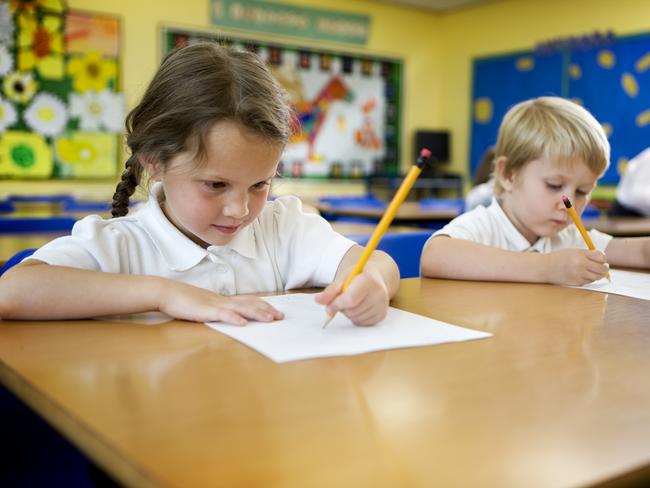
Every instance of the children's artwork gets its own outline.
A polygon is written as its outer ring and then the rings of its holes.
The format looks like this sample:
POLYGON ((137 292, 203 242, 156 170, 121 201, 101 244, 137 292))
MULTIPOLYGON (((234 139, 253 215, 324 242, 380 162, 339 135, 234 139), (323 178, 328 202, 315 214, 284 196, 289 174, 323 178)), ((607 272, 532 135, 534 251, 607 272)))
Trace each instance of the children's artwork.
POLYGON ((467 329, 449 324, 391 307, 386 318, 376 325, 367 327, 357 327, 341 313, 337 314, 324 330, 323 326, 328 317, 323 306, 316 303, 312 294, 302 293, 267 297, 263 298, 285 314, 285 319, 268 323, 252 322, 244 326, 227 325, 222 323, 207 323, 208 326, 245 344, 276 362, 286 362, 295 360, 346 355, 352 355, 381 350, 457 342, 490 337, 489 333, 467 329))
POLYGON ((112 178, 117 173, 119 152, 119 136, 122 132, 124 120, 124 99, 118 91, 119 72, 119 20, 115 18, 86 13, 68 11, 63 0, 43 0, 38 2, 14 0, 0 3, 0 73, 3 79, 0 94, 0 178, 112 178))
POLYGON ((362 54, 338 53, 314 48, 298 47, 173 28, 164 28, 164 52, 199 41, 211 41, 255 51, 266 61, 275 76, 288 92, 296 112, 297 127, 283 155, 281 167, 288 176, 301 177, 354 178, 377 173, 395 174, 398 169, 400 138, 400 97, 402 65, 400 61, 362 54))
POLYGON ((647 300, 650 300, 650 274, 612 269, 610 271, 611 282, 604 278, 596 282, 578 287, 595 291, 620 295, 647 300))
POLYGON ((484 151, 496 142, 499 125, 504 114, 514 104, 529 98, 547 95, 561 96, 580 104, 590 111, 602 125, 611 145, 611 165, 600 181, 607 184, 616 184, 625 168, 627 161, 644 149, 650 139, 650 92, 641 88, 650 85, 650 34, 623 37, 599 37, 579 42, 582 37, 572 37, 573 42, 560 43, 556 48, 478 59, 474 61, 471 148, 471 168, 475 170, 484 151))

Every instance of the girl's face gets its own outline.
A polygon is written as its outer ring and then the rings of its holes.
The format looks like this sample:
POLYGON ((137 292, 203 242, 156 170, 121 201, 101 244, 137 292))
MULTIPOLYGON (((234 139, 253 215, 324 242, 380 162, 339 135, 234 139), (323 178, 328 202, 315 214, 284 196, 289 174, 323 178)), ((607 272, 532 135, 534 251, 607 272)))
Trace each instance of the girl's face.
POLYGON ((521 169, 507 176, 499 167, 501 162, 497 162, 497 173, 504 190, 501 200, 503 210, 521 234, 532 244, 540 237, 551 237, 556 235, 569 224, 570 220, 561 196, 567 196, 578 214, 581 214, 589 200, 590 194, 597 182, 598 175, 592 172, 582 160, 562 164, 547 158, 539 158, 528 163, 521 169))
POLYGON ((175 156, 162 174, 153 167, 153 178, 162 181, 165 199, 161 206, 165 214, 174 225, 193 241, 204 247, 227 244, 243 228, 254 220, 263 209, 269 192, 271 180, 276 172, 283 146, 269 141, 234 122, 226 121, 214 124, 206 139, 206 159, 204 164, 195 164, 190 153, 181 153, 175 156))

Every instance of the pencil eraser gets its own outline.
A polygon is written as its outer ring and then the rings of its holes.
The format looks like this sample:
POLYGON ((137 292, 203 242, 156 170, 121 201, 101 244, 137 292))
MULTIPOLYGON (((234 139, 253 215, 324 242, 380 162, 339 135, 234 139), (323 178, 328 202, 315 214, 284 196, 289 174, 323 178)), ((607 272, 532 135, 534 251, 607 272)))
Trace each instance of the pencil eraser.
POLYGON ((562 196, 562 201, 563 199, 564 205, 568 208, 572 207, 571 206, 571 204, 569 200, 566 196, 562 196))
POLYGON ((420 152, 420 155, 426 158, 430 157, 431 156, 431 152, 430 150, 426 148, 422 148, 420 152))

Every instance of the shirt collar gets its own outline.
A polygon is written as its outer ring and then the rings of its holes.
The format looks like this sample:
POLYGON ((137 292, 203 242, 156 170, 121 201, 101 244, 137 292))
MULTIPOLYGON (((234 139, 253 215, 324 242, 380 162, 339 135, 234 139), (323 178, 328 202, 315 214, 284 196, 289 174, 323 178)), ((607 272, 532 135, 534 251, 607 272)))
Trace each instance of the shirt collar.
POLYGON ((147 204, 133 215, 142 225, 151 238, 166 262, 169 268, 175 271, 185 271, 197 265, 209 254, 225 254, 234 251, 248 258, 257 258, 257 251, 255 234, 251 224, 243 228, 228 245, 220 246, 210 246, 206 249, 194 242, 186 236, 167 219, 159 204, 159 199, 162 192, 162 184, 158 181, 152 187, 147 204))
POLYGON ((517 229, 504 211, 495 197, 493 197, 492 202, 488 210, 492 213, 500 227, 503 229, 505 236, 511 245, 511 248, 518 251, 534 251, 543 252, 550 246, 550 238, 546 237, 540 237, 532 246, 529 242, 517 229))

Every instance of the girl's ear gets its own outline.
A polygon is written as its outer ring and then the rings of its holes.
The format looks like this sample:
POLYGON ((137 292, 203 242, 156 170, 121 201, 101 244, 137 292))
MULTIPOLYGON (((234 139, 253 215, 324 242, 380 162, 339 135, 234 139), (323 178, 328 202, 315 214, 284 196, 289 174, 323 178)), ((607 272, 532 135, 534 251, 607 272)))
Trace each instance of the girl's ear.
POLYGON ((147 173, 150 180, 155 181, 159 181, 162 177, 162 172, 160 166, 154 159, 149 157, 145 155, 137 155, 138 159, 141 165, 147 173))
POLYGON ((506 191, 510 191, 512 189, 514 181, 514 174, 511 170, 506 168, 507 157, 501 156, 494 160, 494 172, 495 176, 500 183, 502 188, 506 191))

